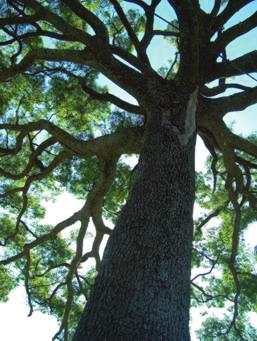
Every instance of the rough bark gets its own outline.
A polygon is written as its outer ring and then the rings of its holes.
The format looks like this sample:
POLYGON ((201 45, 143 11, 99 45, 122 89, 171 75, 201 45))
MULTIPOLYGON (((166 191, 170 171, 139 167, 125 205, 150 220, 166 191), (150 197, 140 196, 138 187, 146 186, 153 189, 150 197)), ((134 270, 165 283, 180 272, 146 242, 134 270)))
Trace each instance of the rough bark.
POLYGON ((189 328, 190 282, 191 256, 193 224, 192 217, 194 194, 194 157, 195 137, 192 118, 195 113, 195 99, 198 95, 194 94, 185 106, 183 135, 180 128, 174 126, 171 122, 171 115, 174 110, 162 110, 162 114, 148 124, 145 140, 133 189, 122 211, 117 224, 107 244, 100 270, 88 304, 85 309, 73 340, 78 341, 95 340, 93 341, 140 340, 155 340, 190 341, 189 328))

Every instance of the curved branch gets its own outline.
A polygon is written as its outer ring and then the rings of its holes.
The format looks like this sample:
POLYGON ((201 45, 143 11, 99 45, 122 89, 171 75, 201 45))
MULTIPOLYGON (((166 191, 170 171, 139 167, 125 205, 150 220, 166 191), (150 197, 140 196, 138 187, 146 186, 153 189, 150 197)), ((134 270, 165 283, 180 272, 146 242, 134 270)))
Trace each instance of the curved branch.
POLYGON ((29 32, 25 33, 21 35, 16 35, 11 39, 1 42, 0 41, 0 46, 5 46, 11 44, 15 42, 20 42, 27 39, 35 37, 39 37, 43 36, 56 39, 58 40, 69 41, 75 41, 73 40, 72 40, 68 37, 62 34, 57 33, 55 32, 39 29, 35 30, 37 31, 29 32))
POLYGON ((74 294, 72 281, 75 274, 81 258, 83 251, 83 247, 84 239, 88 227, 90 215, 89 210, 89 198, 87 201, 81 213, 81 226, 78 233, 76 241, 76 250, 75 255, 72 260, 70 264, 68 273, 66 277, 66 281, 65 281, 67 288, 66 302, 64 310, 63 318, 59 330, 55 335, 52 340, 55 340, 61 333, 64 329, 64 341, 68 341, 68 334, 69 318, 72 305, 73 299, 74 294))
POLYGON ((201 89, 201 95, 208 97, 211 97, 216 96, 231 88, 232 89, 247 90, 251 89, 251 87, 236 83, 225 83, 211 88, 207 86, 203 86, 201 89))
POLYGON ((40 236, 38 238, 31 242, 24 245, 24 250, 17 254, 9 257, 0 261, 0 265, 6 265, 11 263, 22 258, 27 254, 27 250, 31 250, 39 245, 55 238, 57 234, 58 234, 63 230, 69 226, 73 225, 75 223, 80 220, 81 216, 81 212, 82 210, 79 211, 74 213, 73 215, 59 223, 48 233, 40 236))
POLYGON ((196 231, 199 230, 211 220, 216 217, 224 210, 225 210, 228 204, 228 202, 227 202, 223 205, 218 207, 206 216, 202 218, 200 222, 196 227, 196 231))
POLYGON ((41 144, 39 146, 36 150, 32 152, 29 158, 28 164, 26 166, 20 173, 16 174, 11 173, 6 171, 0 167, 0 175, 1 175, 7 178, 15 180, 18 180, 29 174, 29 173, 33 166, 38 166, 37 161, 38 161, 37 157, 45 151, 45 149, 52 145, 56 143, 56 141, 54 138, 50 138, 46 140, 41 144))
POLYGON ((96 184, 90 193, 88 194, 86 203, 81 214, 81 226, 76 241, 76 250, 75 255, 71 261, 68 273, 66 277, 67 293, 67 298, 61 325, 53 339, 54 341, 63 330, 65 335, 65 340, 68 340, 68 333, 69 317, 74 295, 72 281, 73 277, 76 273, 78 266, 83 260, 82 253, 83 255, 83 249, 84 239, 89 222, 90 215, 92 215, 97 232, 90 255, 99 258, 99 247, 102 241, 103 236, 106 231, 102 229, 101 207, 103 202, 104 197, 109 190, 112 184, 114 178, 117 160, 113 160, 108 162, 104 162, 102 169, 101 175, 98 179, 96 184))
POLYGON ((242 137, 232 133, 231 131, 229 135, 229 140, 231 144, 234 148, 245 152, 257 158, 257 145, 247 140, 242 137))
POLYGON ((127 63, 130 64, 135 68, 144 74, 147 75, 154 77, 158 76, 158 75, 150 66, 146 64, 139 58, 138 58, 132 54, 121 48, 117 46, 112 45, 110 48, 113 54, 118 56, 119 57, 127 63))
POLYGON ((91 56, 85 51, 77 50, 79 51, 68 49, 58 49, 42 48, 38 48, 40 49, 30 51, 19 63, 14 65, 9 68, 5 68, 1 70, 0 79, 0 83, 8 80, 12 77, 16 76, 16 75, 24 72, 30 67, 37 61, 66 61, 81 64, 83 64, 92 62, 91 56))

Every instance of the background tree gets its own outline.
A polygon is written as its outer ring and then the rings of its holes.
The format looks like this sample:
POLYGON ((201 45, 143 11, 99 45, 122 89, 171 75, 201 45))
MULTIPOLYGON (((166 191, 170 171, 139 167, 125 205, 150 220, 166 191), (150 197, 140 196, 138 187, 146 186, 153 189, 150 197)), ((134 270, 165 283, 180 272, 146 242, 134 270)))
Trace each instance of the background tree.
POLYGON ((223 118, 228 112, 241 110, 257 102, 257 86, 249 87, 230 79, 244 74, 256 81, 252 73, 257 71, 256 49, 229 61, 225 47, 257 26, 256 1, 235 0, 210 2, 191 0, 147 1, 135 0, 69 1, 2 0, 0 8, 1 50, 1 124, 1 231, 1 297, 7 299, 9 291, 24 281, 31 315, 35 307, 55 315, 60 321, 60 329, 53 339, 69 340, 76 330, 73 340, 189 340, 188 320, 191 282, 193 304, 227 308, 227 316, 222 321, 207 319, 198 334, 204 340, 240 338, 248 341, 254 331, 247 321, 247 312, 256 310, 256 274, 243 242, 244 229, 256 218, 256 136, 244 138, 235 134, 224 122, 223 118), (42 202, 67 190, 86 201, 81 209, 55 226, 43 226, 44 209, 42 202), (210 152, 209 170, 197 177, 197 202, 208 213, 196 223, 192 256, 193 223, 192 212, 195 194, 194 148, 196 131, 210 152), (148 51, 156 36, 171 40, 169 62, 159 70, 153 69, 148 51), (98 81, 101 73, 136 99, 133 103, 112 94, 98 81), (94 224, 95 234, 91 250, 83 250, 90 220, 94 224), (96 273, 85 268, 84 263, 93 256, 99 273, 89 299, 89 291, 96 273), (231 26, 228 21, 248 4, 249 16, 243 21, 231 26), (140 154, 139 165, 133 170, 124 160, 123 154, 140 154), (99 249, 105 235, 111 235, 101 263, 99 249), (191 260, 194 267, 209 268, 190 279, 191 260), (205 227, 213 217, 219 217, 219 225, 205 227), (76 325, 86 300, 88 302, 77 329, 76 325), (168 19, 161 18, 159 8, 165 8, 168 19), (108 221, 116 224, 114 231, 106 225, 108 221), (232 95, 225 92, 230 89, 237 90, 232 95))

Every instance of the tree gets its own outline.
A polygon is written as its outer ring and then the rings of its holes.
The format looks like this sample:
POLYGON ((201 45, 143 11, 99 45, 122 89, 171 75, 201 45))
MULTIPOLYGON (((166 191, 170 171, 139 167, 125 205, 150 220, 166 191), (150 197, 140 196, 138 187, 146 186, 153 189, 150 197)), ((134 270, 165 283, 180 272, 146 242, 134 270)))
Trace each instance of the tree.
POLYGON ((224 116, 231 111, 239 111, 257 102, 257 86, 250 87, 230 79, 246 75, 257 81, 252 74, 257 71, 257 54, 254 50, 231 60, 227 56, 227 46, 239 37, 255 28, 257 23, 256 2, 248 0, 211 1, 212 7, 208 12, 205 1, 189 0, 150 1, 132 0, 84 0, 43 1, 29 0, 1 0, 1 35, 1 169, 1 262, 1 276, 6 284, 0 288, 4 300, 15 285, 24 280, 31 315, 35 306, 54 314, 61 320, 60 329, 53 339, 69 340, 75 331, 73 340, 189 340, 190 285, 192 284, 192 302, 196 305, 206 304, 227 309, 227 316, 220 322, 209 318, 198 335, 204 340, 240 338, 246 340, 254 333, 247 321, 247 312, 256 310, 256 276, 242 239, 245 227, 256 218, 256 136, 245 138, 235 134, 224 122, 224 116), (86 201, 80 210, 54 227, 44 225, 39 221, 44 215, 43 199, 48 200, 64 190, 68 190, 86 201), (153 68, 147 50, 157 36, 170 40, 171 53, 175 49, 174 59, 158 71, 153 68), (206 174, 197 175, 197 193, 195 187, 194 157, 196 133, 201 137, 210 153, 209 168, 206 174), (136 99, 133 104, 110 93, 97 79, 102 74, 136 99), (91 251, 85 251, 83 247, 91 219, 96 231, 91 251), (198 204, 205 208, 205 215, 199 219, 194 230, 192 217, 195 194, 198 204), (91 256, 95 259, 98 275, 88 298, 95 274, 93 270, 86 274, 84 264, 91 256), (228 22, 238 12, 247 6, 250 14, 246 19, 231 26, 228 22), (134 170, 123 160, 125 154, 140 154, 139 163, 134 170), (191 264, 195 267, 209 267, 208 271, 190 280, 191 264), (110 236, 101 262, 99 248, 105 235, 110 236), (218 226, 204 227, 214 217, 220 217, 218 226), (159 15, 159 7, 164 5, 168 20, 159 15), (114 231, 107 226, 107 220, 115 223, 114 231), (229 95, 224 93, 230 89, 237 90, 229 95), (83 315, 76 329, 78 316, 83 315), (86 300, 86 307, 83 313, 81 308, 86 300), (211 275, 217 270, 218 276, 211 275))

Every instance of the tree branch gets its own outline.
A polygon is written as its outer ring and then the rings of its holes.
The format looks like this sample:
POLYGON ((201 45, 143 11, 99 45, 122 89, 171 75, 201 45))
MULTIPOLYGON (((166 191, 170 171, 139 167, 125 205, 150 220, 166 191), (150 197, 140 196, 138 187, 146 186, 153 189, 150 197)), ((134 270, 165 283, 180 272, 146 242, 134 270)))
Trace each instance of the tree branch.
POLYGON ((56 139, 68 152, 85 157, 95 155, 103 159, 112 158, 124 154, 139 153, 142 144, 143 128, 140 127, 126 128, 111 134, 102 136, 88 141, 79 140, 74 137, 62 129, 56 126, 52 123, 46 120, 41 120, 22 125, 8 124, 0 124, 0 129, 9 129, 15 131, 20 131, 25 134, 31 131, 44 129, 56 139))
POLYGON ((175 9, 179 21, 180 41, 179 51, 180 53, 180 63, 177 78, 179 80, 184 84, 186 82, 194 87, 196 82, 198 81, 199 73, 199 18, 198 16, 200 9, 198 1, 192 0, 194 1, 184 0, 186 1, 174 0, 169 0, 170 5, 175 9))
POLYGON ((146 50, 150 43, 155 33, 156 34, 153 29, 154 25, 154 16, 156 8, 159 5, 160 1, 161 0, 153 0, 151 3, 151 5, 146 7, 145 9, 146 19, 145 32, 143 37, 141 40, 140 45, 146 52, 146 50))
POLYGON ((102 40, 104 40, 107 44, 109 39, 108 31, 106 27, 102 21, 95 15, 80 3, 79 1, 75 0, 63 0, 64 3, 77 15, 92 27, 95 32, 97 36, 97 39, 102 40))
POLYGON ((200 91, 203 96, 210 97, 216 96, 224 92, 228 89, 232 88, 233 89, 246 90, 250 90, 251 88, 251 87, 236 83, 225 83, 211 88, 207 86, 203 86, 200 91))
POLYGON ((142 111, 139 106, 131 104, 111 94, 107 93, 100 93, 87 86, 84 82, 81 87, 83 91, 90 95, 91 98, 97 100, 105 102, 109 102, 121 108, 122 109, 132 113, 143 115, 142 111))
POLYGON ((39 245, 55 238, 57 234, 58 234, 63 230, 69 226, 73 225, 75 223, 80 220, 81 216, 81 212, 82 210, 79 211, 74 213, 73 215, 59 223, 48 233, 40 236, 38 238, 31 242, 24 245, 24 250, 17 254, 9 257, 5 259, 0 260, 0 265, 6 265, 11 263, 22 258, 26 255, 28 251, 26 250, 31 250, 39 245))
POLYGON ((217 116, 222 117, 229 112, 235 111, 239 111, 243 110, 249 106, 257 103, 257 85, 256 87, 247 89, 247 90, 229 96, 221 97, 214 99, 208 99, 207 102, 211 112, 214 112, 217 116))
POLYGON ((257 50, 248 53, 244 55, 233 60, 214 64, 213 68, 209 75, 207 75, 207 82, 210 82, 216 79, 241 75, 243 75, 247 73, 257 72, 257 50))
POLYGON ((93 62, 90 55, 85 51, 79 51, 68 49, 60 49, 38 48, 40 49, 30 51, 19 63, 12 66, 6 69, 1 69, 0 79, 0 83, 8 80, 12 77, 16 76, 18 74, 22 73, 32 66, 36 61, 56 61, 58 62, 63 61, 74 62, 72 63, 83 64, 87 63, 89 64, 93 62))
POLYGON ((71 25, 61 17, 47 9, 47 8, 40 4, 36 1, 32 0, 23 0, 25 4, 41 14, 42 17, 49 22, 58 30, 66 35, 72 39, 70 40, 78 41, 85 44, 90 44, 92 41, 93 37, 87 33, 71 25))
POLYGON ((228 20, 237 12, 251 2, 255 0, 229 0, 228 4, 227 5, 223 11, 216 17, 214 23, 211 27, 211 35, 212 35, 216 32, 222 27, 223 27, 228 20))
POLYGON ((129 37, 135 48, 137 52, 138 56, 140 56, 148 65, 149 63, 146 53, 143 51, 140 45, 140 43, 137 36, 134 31, 123 10, 120 4, 117 0, 110 0, 111 3, 115 9, 115 10, 127 32, 129 37))
POLYGON ((222 51, 229 43, 237 38, 242 35, 255 28, 257 24, 257 12, 255 12, 255 13, 245 20, 230 28, 223 32, 218 39, 214 42, 213 46, 214 50, 218 53, 222 51))

